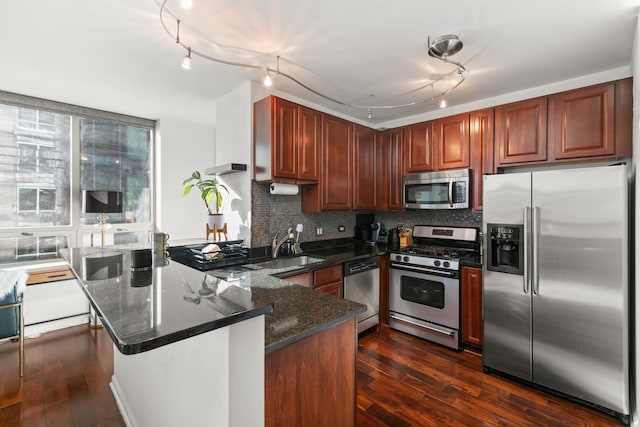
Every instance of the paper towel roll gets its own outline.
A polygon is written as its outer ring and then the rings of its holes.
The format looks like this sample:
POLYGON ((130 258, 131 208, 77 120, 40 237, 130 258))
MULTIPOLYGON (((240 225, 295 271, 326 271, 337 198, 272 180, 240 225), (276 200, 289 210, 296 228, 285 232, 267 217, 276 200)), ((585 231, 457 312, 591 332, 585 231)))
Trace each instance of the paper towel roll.
POLYGON ((297 195, 299 190, 297 185, 293 184, 271 183, 270 188, 270 193, 277 195, 297 195))

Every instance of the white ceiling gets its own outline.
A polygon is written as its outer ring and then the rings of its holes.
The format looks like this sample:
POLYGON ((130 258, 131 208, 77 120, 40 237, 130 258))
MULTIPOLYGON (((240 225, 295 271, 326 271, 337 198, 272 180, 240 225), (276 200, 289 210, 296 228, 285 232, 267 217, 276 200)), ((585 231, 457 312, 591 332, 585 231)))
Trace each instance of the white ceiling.
MULTIPOLYGON (((280 68, 321 93, 347 104, 386 105, 427 101, 413 107, 373 110, 372 128, 392 120, 438 110, 439 92, 458 79, 455 67, 427 56, 427 39, 455 33, 465 46, 452 60, 459 61, 471 72, 466 82, 446 97, 450 107, 583 76, 629 66, 639 0, 539 0, 526 2, 510 0, 467 0, 445 1, 419 0, 276 0, 195 0, 191 11, 182 11, 177 0, 167 0, 168 11, 181 18, 181 42, 209 55, 275 69, 277 55, 281 55, 280 68), (398 96, 439 79, 444 79, 430 88, 398 96)), ((173 108, 205 117, 214 108, 216 99, 247 80, 262 81, 264 71, 219 64, 194 56, 192 70, 182 70, 179 64, 186 51, 164 31, 160 21, 160 0, 13 0, 0 3, 0 89, 153 118, 173 108), (153 99, 154 108, 140 106, 148 99, 153 99)), ((367 110, 345 107, 315 95, 280 76, 275 77, 274 89, 353 118, 367 122, 367 110)), ((170 31, 175 35, 175 18, 164 15, 170 31)))

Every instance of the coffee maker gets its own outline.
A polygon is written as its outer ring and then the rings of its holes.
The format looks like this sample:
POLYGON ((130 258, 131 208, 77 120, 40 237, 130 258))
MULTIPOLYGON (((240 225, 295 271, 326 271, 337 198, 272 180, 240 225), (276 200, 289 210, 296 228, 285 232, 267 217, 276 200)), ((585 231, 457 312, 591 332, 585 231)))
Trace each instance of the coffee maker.
POLYGON ((383 226, 380 222, 375 222, 374 214, 356 214, 356 224, 354 232, 355 240, 365 243, 373 244, 377 243, 380 237, 383 226))

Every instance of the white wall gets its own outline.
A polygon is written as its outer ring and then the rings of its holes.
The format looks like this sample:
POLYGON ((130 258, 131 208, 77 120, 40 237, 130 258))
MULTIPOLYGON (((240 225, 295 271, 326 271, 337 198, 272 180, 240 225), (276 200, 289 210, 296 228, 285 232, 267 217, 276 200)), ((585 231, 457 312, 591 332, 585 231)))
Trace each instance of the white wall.
POLYGON ((188 238, 205 238, 206 209, 198 191, 193 191, 186 197, 182 198, 183 188, 182 182, 191 175, 194 170, 202 171, 215 164, 215 118, 213 110, 211 120, 207 123, 188 122, 184 119, 168 116, 160 119, 158 129, 156 159, 156 217, 158 230, 168 233, 171 241, 188 238))

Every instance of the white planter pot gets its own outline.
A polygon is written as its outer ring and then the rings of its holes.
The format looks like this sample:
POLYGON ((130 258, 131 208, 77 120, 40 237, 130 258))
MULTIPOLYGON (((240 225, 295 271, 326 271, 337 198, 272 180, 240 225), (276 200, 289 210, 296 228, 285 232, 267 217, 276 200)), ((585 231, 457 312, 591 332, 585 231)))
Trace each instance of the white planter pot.
POLYGON ((225 221, 224 216, 223 214, 209 214, 208 217, 208 224, 210 229, 214 228, 215 225, 216 229, 221 229, 224 225, 225 221))

